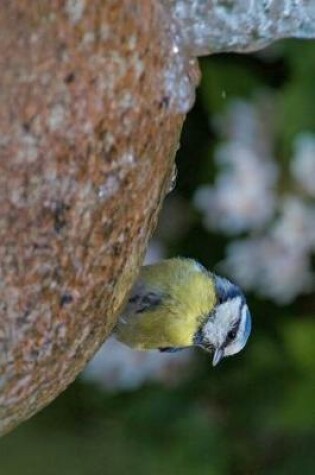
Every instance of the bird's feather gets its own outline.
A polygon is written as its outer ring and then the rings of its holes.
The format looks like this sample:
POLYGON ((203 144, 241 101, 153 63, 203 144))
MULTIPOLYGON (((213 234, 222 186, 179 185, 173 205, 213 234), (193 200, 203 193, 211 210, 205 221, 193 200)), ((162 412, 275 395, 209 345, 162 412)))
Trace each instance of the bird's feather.
POLYGON ((118 339, 130 346, 140 349, 161 348, 176 348, 193 346, 196 330, 214 307, 216 300, 213 276, 193 260, 177 258, 162 261, 156 264, 143 267, 138 280, 133 289, 125 310, 119 320, 116 330, 118 339))

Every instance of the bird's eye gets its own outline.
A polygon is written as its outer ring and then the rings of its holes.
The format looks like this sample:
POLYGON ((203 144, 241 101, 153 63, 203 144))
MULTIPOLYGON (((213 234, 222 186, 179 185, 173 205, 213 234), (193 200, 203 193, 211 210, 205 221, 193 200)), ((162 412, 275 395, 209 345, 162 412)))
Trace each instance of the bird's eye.
POLYGON ((234 330, 230 330, 232 331, 229 331, 227 335, 227 339, 230 341, 234 340, 236 336, 236 331, 234 330))

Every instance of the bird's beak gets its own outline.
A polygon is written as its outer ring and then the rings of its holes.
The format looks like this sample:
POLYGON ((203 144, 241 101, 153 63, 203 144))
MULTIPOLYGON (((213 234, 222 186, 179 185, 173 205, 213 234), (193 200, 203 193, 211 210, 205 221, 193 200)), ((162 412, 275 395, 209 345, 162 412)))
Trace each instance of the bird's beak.
POLYGON ((217 348, 215 351, 213 358, 213 363, 212 361, 213 366, 215 366, 220 362, 224 355, 224 351, 221 348, 217 348))

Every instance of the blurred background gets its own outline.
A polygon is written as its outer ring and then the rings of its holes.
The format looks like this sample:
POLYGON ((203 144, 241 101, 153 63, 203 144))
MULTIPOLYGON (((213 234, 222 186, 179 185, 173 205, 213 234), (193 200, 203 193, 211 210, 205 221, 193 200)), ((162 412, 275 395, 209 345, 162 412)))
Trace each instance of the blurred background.
POLYGON ((315 304, 314 281, 315 214, 315 43, 289 40, 252 55, 224 54, 201 59, 203 75, 195 106, 186 121, 177 158, 177 184, 168 196, 146 258, 149 262, 176 255, 194 257, 210 269, 227 276, 239 284, 247 294, 253 318, 253 331, 247 347, 239 355, 225 360, 214 370, 208 355, 199 351, 184 351, 178 354, 142 353, 133 352, 112 339, 106 343, 78 380, 50 406, 13 432, 0 440, 0 475, 131 475, 180 474, 184 475, 315 474, 315 304))

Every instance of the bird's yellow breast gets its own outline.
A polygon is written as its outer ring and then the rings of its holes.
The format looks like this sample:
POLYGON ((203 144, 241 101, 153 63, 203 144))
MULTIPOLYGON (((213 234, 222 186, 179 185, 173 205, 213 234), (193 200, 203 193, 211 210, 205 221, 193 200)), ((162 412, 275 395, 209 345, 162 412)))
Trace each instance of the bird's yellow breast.
POLYGON ((194 260, 177 258, 162 261, 157 264, 142 267, 138 282, 143 283, 144 292, 160 295, 160 302, 155 306, 149 307, 144 311, 137 313, 129 314, 126 319, 122 319, 123 323, 119 324, 116 332, 119 339, 128 345, 140 349, 148 349, 168 347, 183 347, 193 345, 194 336, 199 328, 202 320, 213 310, 216 298, 213 278, 210 274, 202 270, 194 260))

